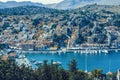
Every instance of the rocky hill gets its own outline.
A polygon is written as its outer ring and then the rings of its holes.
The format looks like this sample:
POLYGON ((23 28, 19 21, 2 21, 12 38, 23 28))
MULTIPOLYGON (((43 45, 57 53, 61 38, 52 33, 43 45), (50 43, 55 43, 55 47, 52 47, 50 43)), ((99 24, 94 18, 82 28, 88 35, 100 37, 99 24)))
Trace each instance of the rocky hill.
POLYGON ((90 4, 97 3, 95 2, 99 0, 63 0, 62 2, 55 4, 48 4, 47 6, 52 8, 61 9, 72 9, 85 6, 85 5, 90 4))
POLYGON ((81 7, 92 4, 96 4, 94 3, 101 5, 120 5, 120 0, 113 0, 115 1, 111 0, 64 0, 61 2, 56 4, 52 4, 46 5, 49 7, 59 9, 73 9, 81 7))
MULTIPOLYGON (((35 44, 36 47, 47 49, 55 49, 70 48, 78 46, 81 47, 88 46, 92 46, 99 47, 97 46, 104 47, 116 47, 116 43, 120 43, 120 6, 112 6, 98 5, 94 4, 92 5, 88 5, 84 7, 76 9, 70 10, 59 10, 46 8, 42 7, 30 6, 18 7, 14 8, 0 9, 0 43, 9 43, 10 45, 20 47, 20 45, 25 44, 35 44)), ((119 47, 118 44, 117 47, 119 47)))
POLYGON ((35 3, 28 1, 19 2, 13 1, 9 1, 7 2, 0 2, 0 7, 1 9, 6 8, 10 8, 24 6, 36 6, 42 7, 46 6, 41 3, 35 3))
POLYGON ((0 9, 9 8, 17 7, 26 6, 35 6, 44 7, 56 9, 64 9, 62 10, 69 9, 73 9, 81 7, 92 4, 96 4, 94 3, 101 5, 120 5, 120 0, 113 0, 115 1, 111 0, 64 0, 58 3, 52 4, 48 4, 36 3, 38 2, 34 3, 36 2, 24 1, 18 2, 14 1, 2 2, 0 2, 0 9))
POLYGON ((23 6, 19 7, 15 7, 11 8, 0 9, 0 15, 27 15, 40 14, 49 14, 62 12, 64 10, 59 10, 55 9, 42 7, 36 6, 23 6))

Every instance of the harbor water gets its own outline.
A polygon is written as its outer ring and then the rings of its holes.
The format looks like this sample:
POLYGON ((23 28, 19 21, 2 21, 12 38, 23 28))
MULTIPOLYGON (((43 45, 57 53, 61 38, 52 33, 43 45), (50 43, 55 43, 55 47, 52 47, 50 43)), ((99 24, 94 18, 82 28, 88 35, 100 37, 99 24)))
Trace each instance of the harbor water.
POLYGON ((30 61, 34 59, 34 60, 38 61, 42 61, 43 62, 44 60, 48 60, 48 62, 49 64, 51 60, 60 62, 62 63, 62 67, 66 69, 69 69, 69 66, 68 65, 72 59, 76 59, 77 63, 77 68, 84 71, 86 70, 88 71, 92 71, 94 69, 102 69, 103 71, 103 73, 107 73, 108 71, 115 72, 118 70, 116 69, 120 69, 120 54, 119 50, 118 52, 112 51, 114 52, 110 52, 106 54, 102 53, 96 54, 89 54, 85 55, 87 54, 73 53, 65 53, 57 54, 59 53, 53 54, 48 53, 44 54, 46 53, 42 53, 34 54, 36 53, 25 54, 26 56, 30 61))

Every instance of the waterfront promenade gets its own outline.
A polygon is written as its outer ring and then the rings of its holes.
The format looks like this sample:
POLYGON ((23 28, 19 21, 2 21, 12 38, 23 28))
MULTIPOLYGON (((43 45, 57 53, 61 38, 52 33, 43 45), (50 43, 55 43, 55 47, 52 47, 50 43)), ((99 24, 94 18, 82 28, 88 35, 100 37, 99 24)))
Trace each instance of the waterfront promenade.
POLYGON ((119 49, 114 50, 114 49, 109 50, 105 49, 101 50, 92 50, 88 49, 80 50, 74 50, 70 49, 72 50, 48 50, 34 51, 22 51, 16 50, 17 53, 43 53, 45 54, 50 53, 51 54, 60 53, 58 54, 63 53, 74 53, 87 54, 92 54, 105 53, 106 54, 110 52, 108 51, 118 51, 119 49))
POLYGON ((4 51, 0 51, 0 54, 4 54, 2 53, 6 54, 11 51, 14 51, 19 54, 26 53, 35 53, 35 54, 39 53, 40 54, 41 53, 48 54, 46 53, 51 54, 60 53, 58 54, 63 53, 74 53, 87 54, 85 53, 90 54, 96 54, 105 53, 106 54, 112 51, 116 52, 120 51, 120 49, 70 49, 56 50, 42 50, 38 51, 28 50, 30 51, 17 50, 13 49, 15 50, 9 50, 11 49, 4 51))

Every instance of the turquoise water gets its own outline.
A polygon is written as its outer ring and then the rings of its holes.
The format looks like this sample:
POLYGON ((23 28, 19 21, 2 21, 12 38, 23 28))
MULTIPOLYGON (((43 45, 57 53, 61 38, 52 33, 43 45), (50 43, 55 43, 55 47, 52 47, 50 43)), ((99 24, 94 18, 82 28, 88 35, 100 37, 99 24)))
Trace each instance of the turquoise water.
POLYGON ((105 53, 97 54, 89 54, 88 53, 87 58, 85 54, 83 54, 75 53, 77 54, 73 53, 68 53, 56 54, 58 53, 54 54, 33 54, 35 53, 31 54, 26 54, 26 57, 30 60, 36 59, 34 60, 39 61, 49 60, 47 61, 49 62, 53 59, 55 61, 57 61, 62 62, 62 66, 66 69, 70 68, 68 66, 68 65, 73 58, 76 59, 77 63, 77 67, 82 70, 85 70, 85 66, 87 63, 87 70, 90 71, 91 71, 96 68, 102 69, 104 73, 106 73, 110 70, 112 72, 116 72, 118 68, 119 70, 120 66, 120 52, 111 52, 108 54, 103 54, 105 53))

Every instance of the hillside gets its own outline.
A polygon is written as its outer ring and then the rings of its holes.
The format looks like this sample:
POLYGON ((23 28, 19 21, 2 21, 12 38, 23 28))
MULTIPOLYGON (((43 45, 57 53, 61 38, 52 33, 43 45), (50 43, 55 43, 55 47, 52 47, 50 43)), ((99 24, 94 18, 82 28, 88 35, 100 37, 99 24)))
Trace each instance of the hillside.
POLYGON ((76 9, 70 10, 60 10, 52 9, 41 7, 32 6, 18 7, 14 8, 0 9, 0 43, 7 43, 11 45, 11 46, 15 46, 21 49, 21 45, 26 44, 33 44, 38 48, 34 48, 37 50, 44 49, 48 49, 52 50, 59 49, 77 47, 77 46, 82 47, 90 46, 95 47, 100 47, 115 48, 120 46, 115 44, 120 42, 120 6, 112 6, 98 5, 94 4, 92 5, 88 5, 84 7, 76 9))
POLYGON ((9 8, 19 7, 24 6, 33 6, 44 7, 56 9, 64 9, 62 10, 69 9, 74 9, 88 5, 92 4, 105 5, 120 5, 120 0, 113 0, 115 1, 111 0, 64 0, 58 3, 50 4, 44 4, 37 2, 35 4, 34 0, 33 2, 29 1, 22 1, 18 2, 14 1, 2 2, 0 2, 0 9, 9 8))
POLYGON ((120 5, 120 0, 113 0, 115 1, 111 0, 63 0, 62 2, 55 4, 50 4, 46 5, 50 8, 61 9, 73 9, 81 7, 92 4, 105 5, 120 5))
POLYGON ((47 6, 52 8, 61 9, 73 9, 85 6, 85 5, 90 4, 97 3, 95 2, 99 0, 63 0, 62 2, 55 4, 48 4, 47 6))
POLYGON ((24 6, 36 6, 43 7, 46 6, 41 3, 35 3, 28 1, 19 2, 13 1, 9 1, 7 2, 0 2, 0 9, 6 8, 10 8, 24 6))
MULTIPOLYGON (((22 7, 18 7, 10 8, 0 9, 0 15, 27 15, 40 14, 54 13, 58 13, 59 11, 60 10, 48 8, 36 6, 20 6, 22 7)), ((62 11, 62 10, 61 9, 61 11, 62 11)))

